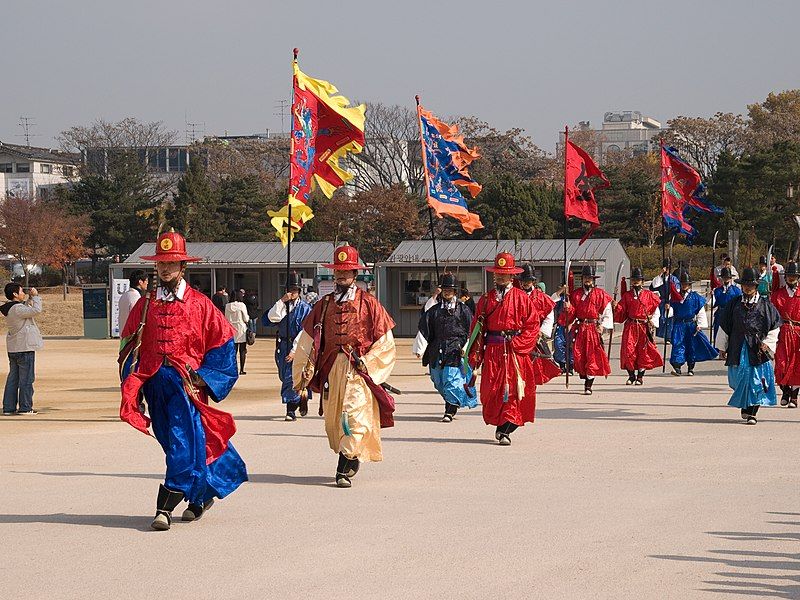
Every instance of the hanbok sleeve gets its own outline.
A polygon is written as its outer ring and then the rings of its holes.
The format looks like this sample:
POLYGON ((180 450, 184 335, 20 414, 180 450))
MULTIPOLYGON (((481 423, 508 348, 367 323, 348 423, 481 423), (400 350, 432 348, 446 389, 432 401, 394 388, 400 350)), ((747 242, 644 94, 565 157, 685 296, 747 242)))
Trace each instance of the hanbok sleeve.
POLYGON ((222 401, 229 393, 238 379, 238 369, 236 361, 236 349, 233 336, 221 346, 209 350, 205 355, 201 366, 197 369, 197 373, 205 383, 208 394, 216 402, 222 401))
POLYGON ((697 327, 701 329, 708 329, 708 321, 707 314, 705 309, 705 305, 702 305, 697 314, 697 327))
POLYGON ((279 299, 270 309, 267 314, 268 320, 272 323, 279 323, 286 315, 286 307, 284 302, 279 299))
POLYGON ((418 325, 418 332, 412 344, 412 353, 417 356, 422 356, 425 352, 427 348, 429 335, 428 326, 428 314, 425 310, 420 317, 418 325))
POLYGON ((372 345, 367 353, 362 356, 362 360, 367 371, 374 382, 380 384, 386 381, 389 377, 393 369, 396 358, 396 350, 394 338, 391 329, 376 341, 372 345))
POLYGON ((514 300, 523 305, 517 308, 517 314, 523 315, 522 322, 520 323, 521 333, 511 339, 511 349, 517 354, 530 354, 536 347, 540 330, 539 323, 541 316, 540 312, 531 300, 525 295, 518 295, 514 300))
POLYGON ((540 333, 548 338, 552 337, 552 333, 554 324, 554 310, 551 310, 546 317, 542 323, 540 329, 540 333))
POLYGON ((313 346, 313 338, 303 329, 296 340, 294 349, 295 355, 292 365, 292 375, 294 384, 299 383, 302 377, 302 373, 311 354, 313 346))
POLYGON ((606 305, 601 315, 601 326, 605 329, 613 329, 614 325, 614 317, 612 309, 612 305, 610 300, 606 305))

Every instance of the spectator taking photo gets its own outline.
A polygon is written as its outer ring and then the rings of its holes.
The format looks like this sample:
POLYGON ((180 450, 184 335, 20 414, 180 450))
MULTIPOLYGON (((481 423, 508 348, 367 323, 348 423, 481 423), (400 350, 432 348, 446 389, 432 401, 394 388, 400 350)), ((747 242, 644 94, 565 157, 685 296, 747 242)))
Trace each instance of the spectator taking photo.
POLYGON ((20 284, 12 282, 5 286, 4 292, 8 301, 0 307, 0 311, 6 319, 8 328, 7 339, 7 349, 9 360, 9 372, 6 382, 3 399, 3 416, 38 414, 33 408, 33 389, 35 365, 35 352, 43 347, 43 339, 33 317, 42 312, 42 302, 37 290, 33 287, 27 295, 20 284))

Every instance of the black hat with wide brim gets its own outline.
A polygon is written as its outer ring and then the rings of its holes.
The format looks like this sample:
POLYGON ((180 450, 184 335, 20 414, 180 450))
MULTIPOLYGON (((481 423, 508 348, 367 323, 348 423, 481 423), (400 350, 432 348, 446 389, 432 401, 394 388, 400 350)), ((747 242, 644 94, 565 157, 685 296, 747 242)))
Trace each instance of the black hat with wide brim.
POLYGON ((596 279, 601 276, 596 275, 595 266, 587 265, 582 267, 581 273, 581 277, 590 277, 596 279))
POLYGON ((741 285, 745 284, 752 285, 758 285, 758 278, 754 268, 748 267, 743 270, 743 274, 740 278, 735 280, 736 283, 741 285))
POLYGON ((787 276, 791 275, 796 276, 800 275, 800 270, 798 267, 798 263, 794 262, 789 262, 785 268, 784 275, 787 276))

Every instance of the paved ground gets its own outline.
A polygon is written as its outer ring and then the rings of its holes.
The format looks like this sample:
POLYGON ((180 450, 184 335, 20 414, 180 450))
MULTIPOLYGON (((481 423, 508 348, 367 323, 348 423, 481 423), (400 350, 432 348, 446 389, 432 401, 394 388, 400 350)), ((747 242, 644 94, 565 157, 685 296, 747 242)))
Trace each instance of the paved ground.
POLYGON ((247 372, 224 405, 237 416, 239 430, 233 441, 248 464, 251 481, 194 524, 176 524, 170 532, 149 532, 157 487, 163 475, 163 455, 156 443, 117 420, 116 343, 109 341, 50 340, 38 357, 37 417, 0 419, 0 538, 4 547, 2 598, 226 598, 675 598, 800 597, 800 514, 797 459, 800 411, 765 409, 756 428, 742 425, 735 410, 723 407, 728 397, 721 363, 701 365, 694 379, 652 376, 644 388, 626 388, 619 374, 597 383, 592 398, 552 383, 540 390, 536 424, 517 431, 512 447, 498 447, 477 411, 463 414, 453 424, 440 424, 441 403, 405 343, 393 383, 406 392, 399 399, 396 428, 384 432, 385 463, 365 465, 350 491, 331 486, 336 457, 328 449, 319 417, 285 424, 276 391, 271 341, 258 340, 247 372))

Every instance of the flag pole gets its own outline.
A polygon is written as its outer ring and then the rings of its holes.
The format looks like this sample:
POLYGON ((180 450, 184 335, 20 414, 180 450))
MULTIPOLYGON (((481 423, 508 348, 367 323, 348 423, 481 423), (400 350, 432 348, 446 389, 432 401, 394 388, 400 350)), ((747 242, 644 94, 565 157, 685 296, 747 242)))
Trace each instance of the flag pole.
POLYGON ((425 196, 429 218, 431 239, 433 248, 436 276, 436 280, 435 285, 438 286, 440 276, 435 234, 434 227, 433 213, 429 199, 429 192, 430 188, 428 175, 426 150, 422 126, 420 96, 415 94, 418 121, 420 132, 420 139, 422 159, 422 167, 424 176, 425 188, 425 196))
MULTIPOLYGON (((569 298, 569 267, 567 251, 568 219, 566 207, 567 199, 567 147, 569 142, 568 133, 569 133, 568 126, 565 126, 564 159, 564 209, 563 232, 563 245, 565 286, 564 299, 569 298)), ((569 384, 571 344, 568 319, 565 316, 565 387, 569 389, 569 384)))
MULTIPOLYGON (((285 284, 285 293, 289 292, 289 282, 291 267, 291 258, 292 230, 291 177, 290 172, 289 182, 289 189, 287 201, 287 258, 285 284)), ((297 63, 297 59, 299 52, 299 48, 293 48, 293 67, 297 63)), ((291 162, 293 150, 293 136, 289 135, 292 140, 290 147, 290 170, 291 172, 291 162)), ((294 67, 293 70, 293 82, 292 103, 294 103, 294 83, 295 85, 294 67)), ((292 127, 291 119, 290 121, 290 132, 292 127)))

